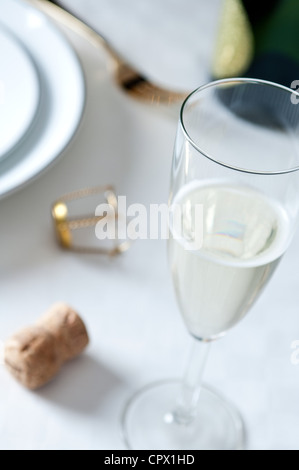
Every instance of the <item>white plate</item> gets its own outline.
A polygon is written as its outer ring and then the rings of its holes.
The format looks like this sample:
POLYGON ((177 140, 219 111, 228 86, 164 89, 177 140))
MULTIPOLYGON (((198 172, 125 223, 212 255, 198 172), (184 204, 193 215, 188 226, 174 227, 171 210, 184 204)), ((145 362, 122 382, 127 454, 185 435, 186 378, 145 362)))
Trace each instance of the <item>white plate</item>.
POLYGON ((83 74, 78 58, 66 39, 44 14, 33 8, 21 0, 0 0, 0 24, 9 30, 17 37, 27 51, 36 67, 40 83, 40 98, 37 116, 27 134, 20 144, 4 160, 0 161, 0 198, 19 188, 38 175, 56 159, 67 145, 76 131, 81 119, 85 101, 85 86, 83 74))
POLYGON ((4 157, 20 140, 28 130, 32 123, 37 111, 39 100, 39 81, 37 72, 32 61, 26 51, 18 41, 6 30, 0 27, 0 128, 0 159, 4 157))

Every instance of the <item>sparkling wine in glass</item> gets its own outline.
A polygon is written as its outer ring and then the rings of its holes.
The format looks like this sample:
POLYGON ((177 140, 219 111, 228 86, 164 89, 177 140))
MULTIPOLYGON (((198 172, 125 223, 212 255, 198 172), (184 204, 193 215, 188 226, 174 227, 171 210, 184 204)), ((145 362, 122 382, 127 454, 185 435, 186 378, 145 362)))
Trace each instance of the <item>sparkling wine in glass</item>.
POLYGON ((182 106, 173 159, 170 199, 171 216, 169 226, 169 260, 178 304, 187 329, 195 340, 192 353, 184 379, 180 381, 167 381, 149 386, 134 396, 126 408, 123 420, 124 435, 130 449, 214 450, 244 449, 244 425, 238 411, 217 392, 201 382, 211 342, 224 335, 248 313, 267 285, 292 239, 296 228, 299 205, 299 120, 298 94, 289 89, 273 83, 250 79, 226 79, 203 86, 191 94, 182 106))

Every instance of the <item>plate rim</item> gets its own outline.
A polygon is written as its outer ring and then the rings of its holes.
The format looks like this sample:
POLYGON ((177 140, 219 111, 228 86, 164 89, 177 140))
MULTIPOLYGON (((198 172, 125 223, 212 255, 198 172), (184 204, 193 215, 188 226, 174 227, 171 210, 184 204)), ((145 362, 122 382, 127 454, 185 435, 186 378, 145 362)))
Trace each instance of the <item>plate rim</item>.
MULTIPOLYGON (((10 0, 10 4, 13 4, 19 8, 23 9, 24 18, 28 14, 32 13, 38 18, 43 26, 47 28, 47 31, 54 35, 59 42, 64 45, 64 51, 66 51, 70 62, 76 71, 76 79, 80 97, 79 100, 77 96, 78 103, 75 116, 72 116, 72 123, 71 127, 63 139, 63 142, 59 143, 55 151, 41 159, 41 163, 34 170, 32 169, 25 174, 13 177, 13 182, 6 183, 2 189, 3 180, 8 173, 14 173, 23 162, 23 158, 19 158, 10 169, 2 171, 1 166, 5 164, 6 158, 0 159, 0 200, 1 200, 29 185, 60 159, 60 158, 71 143, 76 135, 81 125, 83 118, 87 100, 86 78, 82 64, 79 55, 61 28, 45 13, 36 7, 22 0, 10 0)), ((16 33, 15 28, 15 24, 8 26, 4 20, 0 17, 0 22, 5 28, 7 27, 11 33, 16 35, 16 39, 20 41, 24 47, 33 58, 34 64, 36 66, 38 75, 40 74, 39 65, 35 60, 32 46, 28 44, 30 41, 22 43, 23 31, 16 33)), ((20 143, 15 146, 11 151, 7 153, 8 158, 14 154, 24 141, 21 139, 20 143)), ((30 149, 26 156, 30 161, 30 156, 34 149, 30 149)), ((27 135, 28 139, 30 139, 30 135, 27 135)), ((46 131, 49 132, 48 126, 46 131)), ((25 141, 27 136, 24 136, 25 141)), ((6 0, 3 0, 6 4, 6 0)))
POLYGON ((29 93, 33 94, 34 102, 30 107, 30 111, 26 110, 26 116, 27 114, 26 123, 24 121, 18 131, 16 137, 10 139, 10 143, 3 146, 5 150, 0 150, 0 162, 7 157, 17 146, 23 139, 32 125, 38 112, 41 88, 40 90, 40 81, 36 67, 31 57, 28 53, 26 49, 17 37, 5 26, 0 23, 0 37, 2 36, 14 49, 18 54, 22 55, 27 68, 29 68, 33 84, 34 91, 29 93))

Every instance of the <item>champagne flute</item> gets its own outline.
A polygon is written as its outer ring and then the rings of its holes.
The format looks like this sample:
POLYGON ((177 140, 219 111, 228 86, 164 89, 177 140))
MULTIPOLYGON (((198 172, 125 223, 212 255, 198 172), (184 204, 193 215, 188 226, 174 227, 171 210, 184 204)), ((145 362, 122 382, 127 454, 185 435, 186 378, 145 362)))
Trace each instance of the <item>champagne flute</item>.
POLYGON ((245 316, 263 291, 288 247, 295 232, 299 206, 299 117, 298 94, 285 87, 266 81, 250 79, 227 79, 205 85, 191 94, 182 105, 174 153, 170 198, 171 215, 170 222, 169 258, 177 299, 186 327, 195 340, 189 364, 183 381, 167 381, 149 386, 136 394, 127 405, 123 418, 123 432, 128 447, 132 449, 206 450, 231 450, 244 448, 244 425, 238 411, 217 392, 201 382, 211 342, 223 336, 245 316))

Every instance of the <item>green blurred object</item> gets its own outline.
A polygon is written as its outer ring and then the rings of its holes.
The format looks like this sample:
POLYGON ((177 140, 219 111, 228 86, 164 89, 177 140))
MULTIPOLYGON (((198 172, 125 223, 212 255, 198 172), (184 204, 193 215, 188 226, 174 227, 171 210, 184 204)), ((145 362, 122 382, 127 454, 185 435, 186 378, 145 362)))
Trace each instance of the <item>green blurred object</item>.
POLYGON ((216 51, 213 72, 214 78, 222 78, 230 76, 243 76, 268 80, 290 87, 293 81, 299 78, 299 0, 272 0, 271 4, 247 0, 225 0, 216 51))
POLYGON ((214 78, 219 79, 243 75, 250 65, 254 56, 254 36, 251 24, 241 0, 224 0, 216 47, 212 72, 214 78))

